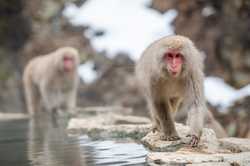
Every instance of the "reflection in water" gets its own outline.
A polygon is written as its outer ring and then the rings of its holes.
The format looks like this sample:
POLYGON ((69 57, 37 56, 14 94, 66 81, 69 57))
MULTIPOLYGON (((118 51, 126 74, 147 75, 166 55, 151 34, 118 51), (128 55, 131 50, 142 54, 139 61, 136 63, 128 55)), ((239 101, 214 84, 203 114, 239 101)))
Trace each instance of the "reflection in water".
POLYGON ((3 166, 29 166, 29 162, 27 159, 27 153, 25 153, 27 150, 27 143, 26 145, 27 140, 28 122, 27 120, 16 120, 14 121, 7 121, 1 122, 0 120, 0 165, 3 166))
POLYGON ((68 137, 65 130, 67 123, 67 117, 54 117, 45 113, 43 113, 32 119, 28 120, 0 121, 0 166, 127 166, 129 165, 140 166, 145 164, 145 157, 147 152, 142 145, 132 142, 122 142, 106 140, 102 141, 94 141, 86 136, 76 137, 68 137))
POLYGON ((82 156, 81 151, 78 140, 73 138, 68 137, 65 131, 67 120, 63 117, 54 117, 44 113, 37 116, 30 120, 29 126, 28 149, 28 155, 30 162, 31 160, 32 165, 40 166, 87 166, 86 161, 83 154, 82 156))
POLYGON ((101 141, 95 141, 89 142, 83 141, 85 140, 81 138, 81 145, 84 145, 85 147, 89 146, 93 148, 95 152, 94 158, 95 162, 95 165, 99 165, 104 166, 108 165, 117 166, 132 166, 132 165, 136 166, 140 166, 145 165, 145 159, 147 152, 142 145, 134 143, 135 142, 127 143, 129 142, 101 141))

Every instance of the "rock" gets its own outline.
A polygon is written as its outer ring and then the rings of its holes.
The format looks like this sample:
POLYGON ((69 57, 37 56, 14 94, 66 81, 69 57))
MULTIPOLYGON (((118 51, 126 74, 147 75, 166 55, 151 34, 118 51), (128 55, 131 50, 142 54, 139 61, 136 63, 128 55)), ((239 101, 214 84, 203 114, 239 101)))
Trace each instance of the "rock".
POLYGON ((228 149, 233 152, 249 152, 250 150, 250 139, 236 138, 222 138, 224 139, 220 139, 219 141, 221 145, 224 149, 228 149))
POLYGON ((204 163, 192 164, 188 164, 185 166, 233 166, 228 162, 208 162, 204 163))
POLYGON ((148 154, 146 159, 149 165, 155 166, 156 165, 178 165, 193 164, 193 163, 197 164, 207 162, 222 162, 223 160, 223 158, 219 156, 215 156, 210 154, 202 154, 194 152, 190 152, 186 151, 187 152, 156 152, 150 153, 148 154))
MULTIPOLYGON (((189 142, 190 142, 190 138, 185 136, 187 135, 189 131, 189 127, 181 124, 176 123, 176 128, 178 133, 181 138, 180 140, 176 141, 164 141, 160 139, 160 134, 157 132, 153 133, 153 132, 148 133, 142 140, 142 143, 151 150, 156 151, 162 152, 163 151, 169 151, 167 152, 177 151, 178 149, 187 147, 189 142)), ((219 151, 219 142, 213 130, 211 129, 204 128, 203 131, 199 145, 199 147, 200 151, 208 153, 215 152, 219 151)))
POLYGON ((182 129, 183 131, 188 126, 181 126, 176 124, 181 140, 179 141, 162 141, 158 139, 155 139, 157 134, 153 137, 151 132, 141 140, 152 150, 161 152, 150 152, 147 156, 147 160, 148 164, 153 166, 162 165, 185 165, 194 166, 198 165, 205 166, 210 166, 219 165, 224 166, 235 165, 246 166, 250 165, 250 139, 234 138, 225 138, 217 140, 214 132, 210 129, 203 129, 203 134, 198 148, 192 148, 184 145, 186 144, 186 140, 183 137, 182 129))
POLYGON ((0 121, 15 120, 23 119, 27 119, 30 117, 26 114, 18 113, 0 113, 0 121))
POLYGON ((177 165, 187 165, 191 166, 196 165, 208 166, 223 165, 237 165, 246 166, 250 164, 250 152, 234 153, 230 154, 226 153, 218 153, 212 154, 200 153, 189 151, 179 151, 177 152, 153 152, 148 154, 146 159, 148 163, 150 166, 165 165, 171 166, 172 165, 176 166, 177 165))
POLYGON ((96 106, 98 107, 91 107, 77 108, 76 112, 76 116, 79 117, 83 116, 84 118, 87 115, 95 115, 106 114, 111 112, 117 114, 127 115, 132 113, 132 109, 127 107, 115 106, 110 106, 100 107, 96 106))
POLYGON ((123 138, 127 137, 136 139, 140 139, 147 134, 151 127, 150 123, 149 125, 150 120, 146 118, 142 117, 133 116, 125 115, 119 115, 111 112, 107 112, 104 114, 102 113, 98 115, 94 116, 90 116, 83 118, 74 118, 70 120, 67 129, 70 134, 80 134, 84 133, 89 135, 90 137, 95 138, 123 138))

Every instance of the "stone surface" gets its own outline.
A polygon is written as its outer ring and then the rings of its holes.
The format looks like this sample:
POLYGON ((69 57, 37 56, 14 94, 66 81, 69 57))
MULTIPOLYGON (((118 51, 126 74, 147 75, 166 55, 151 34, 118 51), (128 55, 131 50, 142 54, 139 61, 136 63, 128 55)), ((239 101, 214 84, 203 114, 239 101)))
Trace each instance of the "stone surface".
POLYGON ((14 120, 23 119, 27 119, 30 117, 26 114, 18 113, 0 113, 0 121, 9 120, 14 120))
MULTIPOLYGON (((190 141, 190 138, 189 137, 185 137, 187 136, 189 131, 189 127, 181 124, 176 123, 176 128, 178 133, 181 138, 180 140, 176 141, 166 141, 160 140, 160 134, 157 132, 151 132, 149 133, 142 139, 142 143, 146 146, 151 150, 156 151, 175 151, 181 148, 183 148, 187 146, 190 141)), ((199 145, 199 149, 204 152, 210 153, 219 151, 219 143, 213 130, 205 128, 204 127, 203 132, 199 145)))
POLYGON ((86 115, 90 115, 91 116, 104 114, 111 113, 126 115, 128 115, 132 113, 132 109, 127 107, 117 106, 109 106, 101 107, 95 106, 93 107, 83 107, 85 108, 80 107, 76 109, 76 116, 79 117, 86 117, 86 115))
POLYGON ((232 138, 227 138, 217 139, 214 131, 211 129, 203 128, 202 135, 198 147, 194 148, 189 146, 190 138, 185 136, 189 133, 190 127, 177 123, 175 124, 179 137, 180 135, 181 140, 175 141, 166 141, 160 140, 160 133, 151 131, 152 126, 149 119, 141 117, 128 115, 125 108, 121 107, 87 107, 89 108, 84 108, 77 111, 76 118, 72 118, 69 123, 67 128, 69 134, 87 134, 94 139, 111 138, 125 139, 130 138, 141 141, 149 150, 146 158, 147 164, 152 166, 165 165, 170 165, 207 166, 233 166, 241 165, 246 166, 250 165, 250 139, 232 138))
POLYGON ((232 138, 224 138, 219 140, 220 143, 222 148, 228 149, 233 152, 249 152, 250 150, 250 139, 236 138, 230 137, 232 138))
POLYGON ((173 166, 180 165, 204 165, 208 166, 223 165, 238 165, 245 166, 250 165, 250 152, 245 152, 232 154, 226 153, 219 153, 221 154, 216 153, 214 154, 200 153, 193 151, 189 151, 185 150, 187 151, 169 152, 155 152, 149 153, 146 160, 147 160, 148 164, 152 166, 161 165, 175 165, 173 166))
POLYGON ((123 138, 127 137, 136 139, 140 139, 148 133, 151 127, 150 123, 149 125, 150 120, 146 118, 142 117, 133 116, 125 115, 120 115, 110 112, 108 112, 104 114, 102 113, 96 116, 91 116, 83 118, 74 118, 70 120, 67 129, 69 133, 74 134, 80 134, 85 133, 94 138, 123 138))

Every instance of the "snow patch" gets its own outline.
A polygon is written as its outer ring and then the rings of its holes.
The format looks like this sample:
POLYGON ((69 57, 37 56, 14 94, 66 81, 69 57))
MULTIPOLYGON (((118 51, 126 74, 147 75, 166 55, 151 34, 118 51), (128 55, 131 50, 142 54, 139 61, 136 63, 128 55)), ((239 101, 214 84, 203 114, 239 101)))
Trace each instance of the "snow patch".
POLYGON ((223 79, 215 77, 207 77, 205 80, 204 87, 205 85, 205 95, 209 103, 213 105, 214 106, 218 106, 222 111, 226 109, 226 108, 230 106, 236 101, 247 96, 250 96, 250 85, 248 85, 238 90, 235 89, 226 83, 225 83, 223 79))
POLYGON ((93 29, 86 32, 86 36, 90 37, 93 45, 98 51, 106 50, 109 56, 113 57, 119 52, 125 52, 132 56, 130 57, 135 60, 138 59, 142 52, 149 44, 158 39, 164 36, 169 35, 174 33, 172 26, 170 25, 173 20, 177 15, 176 10, 170 10, 163 15, 152 9, 146 7, 150 0, 107 0, 103 1, 97 0, 90 0, 85 3, 79 8, 73 4, 68 3, 63 13, 66 17, 70 19, 71 23, 75 25, 88 25, 93 29), (102 36, 97 37, 93 35, 93 30, 102 30, 106 33, 102 36))
POLYGON ((97 79, 98 76, 96 71, 94 69, 94 62, 92 61, 88 61, 84 64, 79 66, 78 68, 78 72, 81 78, 85 83, 89 84, 93 82, 97 79))

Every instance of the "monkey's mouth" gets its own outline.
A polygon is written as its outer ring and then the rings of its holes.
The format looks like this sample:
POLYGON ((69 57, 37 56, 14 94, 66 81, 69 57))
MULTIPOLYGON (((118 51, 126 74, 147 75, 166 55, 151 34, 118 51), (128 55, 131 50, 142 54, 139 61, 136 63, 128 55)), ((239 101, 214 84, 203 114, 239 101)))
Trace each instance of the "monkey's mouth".
POLYGON ((171 75, 175 77, 177 77, 179 72, 177 72, 173 71, 172 73, 171 71, 171 75))

